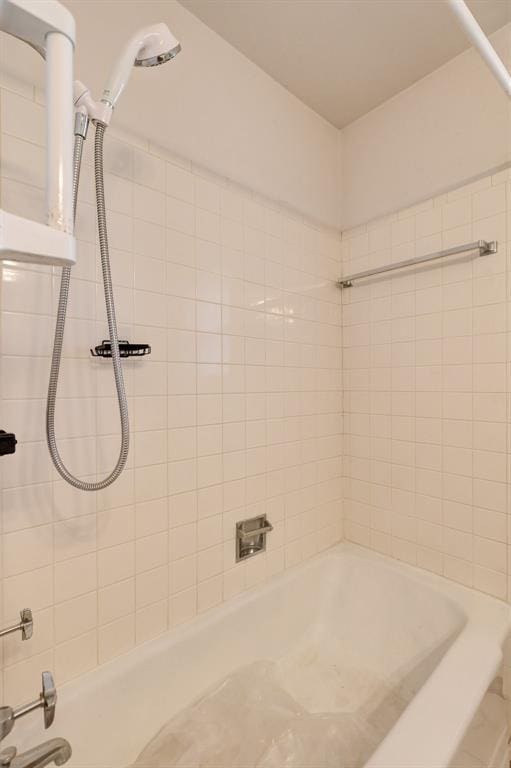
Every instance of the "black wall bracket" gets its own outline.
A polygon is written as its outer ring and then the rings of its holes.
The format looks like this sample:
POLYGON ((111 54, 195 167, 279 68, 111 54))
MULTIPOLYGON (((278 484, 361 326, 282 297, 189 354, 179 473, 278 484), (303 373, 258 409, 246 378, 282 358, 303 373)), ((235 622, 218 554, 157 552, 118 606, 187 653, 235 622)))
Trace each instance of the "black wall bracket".
MULTIPOLYGON (((151 353, 151 348, 149 344, 133 344, 126 341, 119 340, 119 354, 121 358, 136 357, 147 355, 151 353)), ((95 357, 111 358, 112 356, 111 345, 110 340, 103 340, 102 344, 90 350, 92 356, 95 357)))
POLYGON ((9 433, 3 430, 0 430, 0 456, 11 454, 15 453, 17 441, 14 433, 9 433))

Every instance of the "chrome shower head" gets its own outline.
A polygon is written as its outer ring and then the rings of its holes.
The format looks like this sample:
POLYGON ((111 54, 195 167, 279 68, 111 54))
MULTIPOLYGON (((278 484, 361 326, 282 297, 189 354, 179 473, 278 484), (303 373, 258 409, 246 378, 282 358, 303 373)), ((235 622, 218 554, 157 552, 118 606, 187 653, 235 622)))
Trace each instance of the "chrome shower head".
POLYGON ((137 58, 134 63, 134 66, 141 67, 153 67, 165 63, 173 58, 180 52, 181 48, 179 43, 175 48, 167 52, 143 59, 137 58))
POLYGON ((181 49, 180 43, 170 31, 166 24, 160 23, 139 30, 126 44, 107 82, 101 101, 113 108, 122 92, 129 78, 132 66, 150 67, 162 64, 174 58, 181 49))
POLYGON ((134 66, 149 67, 157 66, 164 63, 175 57, 181 51, 181 45, 173 35, 165 24, 161 23, 139 31, 138 36, 143 35, 143 44, 139 49, 134 62, 134 66))

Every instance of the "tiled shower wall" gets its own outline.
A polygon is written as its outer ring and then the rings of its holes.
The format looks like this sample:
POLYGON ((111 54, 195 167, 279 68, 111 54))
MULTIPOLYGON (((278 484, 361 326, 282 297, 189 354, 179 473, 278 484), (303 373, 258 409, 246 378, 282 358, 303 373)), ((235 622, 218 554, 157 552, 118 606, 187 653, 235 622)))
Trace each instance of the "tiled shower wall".
MULTIPOLYGON (((45 403, 60 271, 8 263, 2 267, 1 324, 1 428, 17 433, 17 454, 2 459, 2 623, 14 621, 20 608, 30 605, 35 611, 35 638, 23 645, 16 636, 3 642, 3 699, 14 705, 38 692, 40 670, 53 669, 59 683, 85 672, 333 544, 341 536, 341 305, 335 281, 340 271, 340 238, 140 140, 106 140, 106 184, 111 250, 120 338, 152 344, 152 355, 124 364, 132 431, 129 465, 119 481, 101 494, 77 492, 63 482, 52 468, 44 436, 45 403), (234 522, 264 512, 275 526, 265 554, 235 565, 234 522)), ((77 228, 79 251, 73 277, 58 405, 58 433, 64 462, 82 478, 99 479, 114 465, 119 447, 117 408, 110 362, 92 359, 89 349, 108 336, 98 264, 90 131, 82 177, 77 228)), ((44 220, 44 112, 30 88, 9 82, 1 91, 1 205, 9 211, 44 220)))
MULTIPOLYGON (((51 668, 59 683, 83 673, 331 545, 341 537, 341 465, 345 472, 345 537, 504 599, 511 597, 508 583, 510 414, 509 257, 510 174, 506 171, 343 235, 340 249, 338 237, 143 140, 111 133, 106 142, 106 183, 114 280, 121 337, 152 344, 152 356, 125 363, 132 432, 129 468, 112 488, 100 494, 75 493, 53 471, 44 439, 45 399, 59 281, 58 270, 6 264, 2 269, 1 364, 1 428, 17 432, 17 455, 2 459, 2 623, 10 623, 25 604, 35 609, 36 631, 30 644, 7 638, 2 644, 4 699, 14 704, 37 692, 40 670, 51 668), (479 239, 499 240, 499 254, 482 258, 460 257, 358 284, 342 293, 342 314, 336 280, 342 267, 345 273, 479 239), (234 562, 234 521, 263 512, 275 526, 267 553, 238 566, 234 562), (341 433, 341 387, 344 391, 345 437, 341 433)), ((90 131, 84 164, 78 215, 79 256, 73 280, 58 409, 58 430, 64 460, 81 477, 93 479, 108 473, 118 454, 118 417, 110 363, 91 359, 88 349, 107 337, 96 241, 90 131)), ((10 82, 0 89, 0 204, 10 211, 44 220, 44 131, 42 106, 29 87, 10 82)))
POLYGON ((510 247, 511 172, 504 171, 343 235, 343 274, 421 255, 481 239, 498 240, 498 253, 480 258, 470 254, 360 282, 343 291, 343 360, 345 423, 344 449, 345 485, 345 538, 506 600, 511 597, 509 558, 510 528, 510 422, 511 416, 510 247))

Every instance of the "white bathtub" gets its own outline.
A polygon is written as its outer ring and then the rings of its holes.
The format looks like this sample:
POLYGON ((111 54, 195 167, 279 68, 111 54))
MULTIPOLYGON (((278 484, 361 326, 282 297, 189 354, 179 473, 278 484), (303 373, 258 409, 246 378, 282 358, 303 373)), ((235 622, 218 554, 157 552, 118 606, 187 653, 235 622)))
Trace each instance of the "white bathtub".
MULTIPOLYGON (((79 679, 60 688, 56 719, 50 735, 66 737, 73 746, 72 766, 123 768, 133 762, 144 746, 169 719, 200 696, 209 687, 238 668, 259 659, 294 658, 295 686, 300 684, 300 648, 313 644, 320 655, 323 646, 334 650, 342 667, 364 669, 364 674, 385 675, 411 700, 366 764, 367 768, 447 768, 502 661, 502 645, 511 626, 511 610, 507 605, 434 576, 345 543, 272 581, 269 585, 241 596, 187 625, 141 647, 79 679)), ((30 724, 17 725, 11 741, 24 749, 49 736, 39 726, 40 718, 33 716, 30 724)), ((336 692, 321 687, 310 695, 331 697, 336 692)), ((304 680, 310 671, 303 664, 304 680)), ((324 702, 316 701, 319 710, 324 702)))

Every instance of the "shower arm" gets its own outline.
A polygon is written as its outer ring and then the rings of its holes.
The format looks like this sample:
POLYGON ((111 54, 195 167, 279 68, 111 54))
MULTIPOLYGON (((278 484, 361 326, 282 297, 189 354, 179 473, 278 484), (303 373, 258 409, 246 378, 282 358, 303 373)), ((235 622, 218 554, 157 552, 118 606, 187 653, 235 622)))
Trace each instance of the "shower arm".
POLYGON ((506 67, 482 29, 467 6, 464 0, 447 0, 449 7, 455 16, 471 42, 477 50, 509 98, 511 96, 511 74, 506 67))

